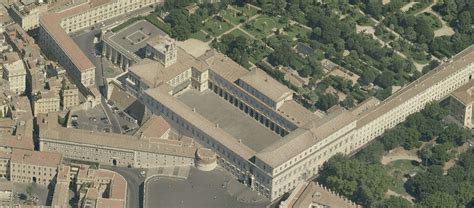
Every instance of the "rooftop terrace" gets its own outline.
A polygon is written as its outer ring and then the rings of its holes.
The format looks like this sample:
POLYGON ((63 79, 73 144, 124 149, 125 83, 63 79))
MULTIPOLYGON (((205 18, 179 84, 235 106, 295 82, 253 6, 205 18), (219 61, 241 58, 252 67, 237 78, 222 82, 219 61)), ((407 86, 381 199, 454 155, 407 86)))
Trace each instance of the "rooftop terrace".
POLYGON ((156 27, 152 24, 145 20, 140 20, 115 33, 109 33, 105 35, 104 40, 109 43, 114 45, 131 56, 135 59, 138 59, 138 55, 139 50, 145 46, 148 40, 151 40, 159 36, 164 36, 168 35, 156 27))

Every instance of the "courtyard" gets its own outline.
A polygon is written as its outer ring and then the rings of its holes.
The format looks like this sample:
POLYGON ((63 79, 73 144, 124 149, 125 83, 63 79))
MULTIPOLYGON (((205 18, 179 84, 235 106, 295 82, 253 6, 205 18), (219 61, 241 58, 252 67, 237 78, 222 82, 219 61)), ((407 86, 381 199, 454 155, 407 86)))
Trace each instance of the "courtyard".
POLYGON ((206 91, 202 93, 195 90, 187 90, 177 98, 182 102, 192 108, 195 108, 196 112, 200 114, 210 121, 219 125, 219 127, 237 139, 241 140, 242 143, 257 152, 277 141, 281 137, 264 126, 232 105, 222 98, 210 91, 206 91))

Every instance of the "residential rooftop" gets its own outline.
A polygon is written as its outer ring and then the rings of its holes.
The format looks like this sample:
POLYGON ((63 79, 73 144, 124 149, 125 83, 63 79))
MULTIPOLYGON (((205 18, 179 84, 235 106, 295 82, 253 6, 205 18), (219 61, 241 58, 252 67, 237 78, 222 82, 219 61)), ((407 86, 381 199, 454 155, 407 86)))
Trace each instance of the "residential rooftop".
POLYGON ((143 138, 158 138, 162 137, 165 133, 171 130, 171 127, 167 121, 165 120, 160 116, 152 115, 135 133, 134 135, 143 138))
POLYGON ((44 152, 18 149, 14 149, 12 153, 11 161, 12 163, 23 164, 40 166, 55 167, 59 167, 57 166, 61 164, 62 159, 62 155, 58 153, 48 152, 44 152))

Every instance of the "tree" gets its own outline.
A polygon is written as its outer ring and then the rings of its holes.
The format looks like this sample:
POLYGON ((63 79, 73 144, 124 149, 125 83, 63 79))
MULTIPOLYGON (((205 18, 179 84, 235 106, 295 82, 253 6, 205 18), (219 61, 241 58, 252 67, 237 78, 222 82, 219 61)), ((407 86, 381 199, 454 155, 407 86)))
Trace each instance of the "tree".
POLYGON ((449 150, 450 145, 444 144, 440 145, 435 145, 435 146, 431 148, 432 153, 433 153, 431 158, 429 160, 432 164, 441 165, 442 165, 449 160, 451 156, 450 152, 448 152, 449 150))
POLYGON ((459 146, 465 143, 471 136, 470 132, 469 132, 464 129, 460 128, 454 124, 448 124, 448 125, 438 137, 436 140, 437 143, 444 144, 448 144, 452 146, 456 145, 459 146))
POLYGON ((474 198, 474 184, 473 184, 467 180, 459 183, 455 192, 455 193, 454 197, 459 205, 466 205, 471 202, 474 198))
POLYGON ((331 93, 328 93, 320 95, 318 100, 316 103, 316 107, 317 107, 322 110, 325 111, 327 110, 338 103, 338 99, 337 96, 331 93))
POLYGON ((250 47, 248 41, 245 37, 241 36, 235 36, 231 34, 226 34, 221 37, 220 41, 213 41, 212 46, 216 48, 223 53, 227 55, 233 60, 241 65, 245 67, 249 67, 250 65, 248 61, 249 54, 249 49, 250 47))
POLYGON ((414 28, 418 35, 417 38, 417 42, 420 43, 428 43, 432 41, 434 37, 434 33, 429 24, 425 19, 426 18, 417 18, 415 28, 414 28))
POLYGON ((458 17, 458 22, 457 27, 462 31, 467 33, 468 32, 472 31, 472 21, 471 14, 468 10, 461 12, 458 17))
POLYGON ((453 196, 447 193, 438 191, 428 195, 422 199, 420 203, 422 207, 431 208, 456 208, 457 204, 453 196))
POLYGON ((361 85, 368 85, 374 82, 374 81, 376 77, 376 73, 371 70, 365 70, 360 77, 359 82, 360 80, 361 85))
POLYGON ((296 53, 295 55, 291 47, 288 43, 284 43, 274 48, 276 49, 268 56, 268 60, 272 65, 277 66, 277 65, 290 66, 292 60, 296 58, 296 53))
POLYGON ((382 158, 383 154, 385 153, 384 146, 379 140, 374 140, 376 141, 371 142, 367 147, 363 149, 358 153, 356 154, 356 158, 364 163, 373 164, 379 163, 382 158))
POLYGON ((431 60, 433 61, 430 61, 428 65, 424 66, 422 70, 423 74, 425 74, 437 67, 440 64, 439 61, 435 60, 431 60))
POLYGON ((341 105, 348 109, 353 107, 354 106, 354 102, 355 102, 353 97, 350 95, 348 95, 341 103, 341 105))
POLYGON ((421 149, 417 152, 418 155, 422 160, 424 164, 425 168, 426 169, 428 165, 428 162, 431 158, 433 154, 430 148, 429 147, 425 147, 421 149))
POLYGON ((391 196, 390 198, 386 199, 385 199, 374 206, 376 208, 412 208, 413 206, 410 202, 405 199, 401 197, 396 196, 391 196))
POLYGON ((428 117, 429 118, 437 120, 441 120, 442 119, 448 115, 448 110, 442 107, 439 103, 440 102, 432 102, 428 104, 427 104, 423 110, 422 112, 424 116, 428 117))
POLYGON ((416 148, 421 146, 421 142, 418 140, 421 138, 421 134, 414 128, 409 128, 401 127, 400 129, 402 140, 401 145, 404 149, 409 150, 410 150, 416 147, 416 148))
POLYGON ((389 151, 395 148, 400 146, 401 139, 400 136, 400 131, 396 128, 388 130, 383 134, 382 140, 381 138, 382 145, 383 144, 386 151, 389 151))
POLYGON ((389 181, 389 177, 381 165, 377 164, 364 164, 357 160, 348 158, 341 155, 336 155, 324 164, 321 179, 322 182, 330 188, 364 206, 369 206, 374 203, 383 199, 384 195, 388 188, 389 181))
POLYGON ((384 71, 375 79, 375 83, 379 86, 385 89, 386 88, 391 87, 393 84, 393 73, 389 71, 384 71))
POLYGON ((366 10, 365 11, 369 14, 378 19, 380 16, 382 12, 382 6, 383 6, 381 1, 377 0, 369 0, 366 6, 366 10))

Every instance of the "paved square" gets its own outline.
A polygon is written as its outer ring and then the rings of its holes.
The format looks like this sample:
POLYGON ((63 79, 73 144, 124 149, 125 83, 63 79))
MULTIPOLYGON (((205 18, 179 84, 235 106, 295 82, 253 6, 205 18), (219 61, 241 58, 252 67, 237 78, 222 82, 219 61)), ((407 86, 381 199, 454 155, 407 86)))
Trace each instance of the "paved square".
POLYGON ((264 207, 270 203, 268 200, 237 181, 228 173, 224 170, 218 167, 217 169, 209 172, 200 171, 195 168, 191 168, 189 177, 185 180, 181 179, 166 177, 157 177, 151 178, 147 183, 145 193, 145 208, 163 207, 170 208, 187 208, 191 207, 196 208, 240 208, 244 207, 249 208, 259 208, 264 207))

